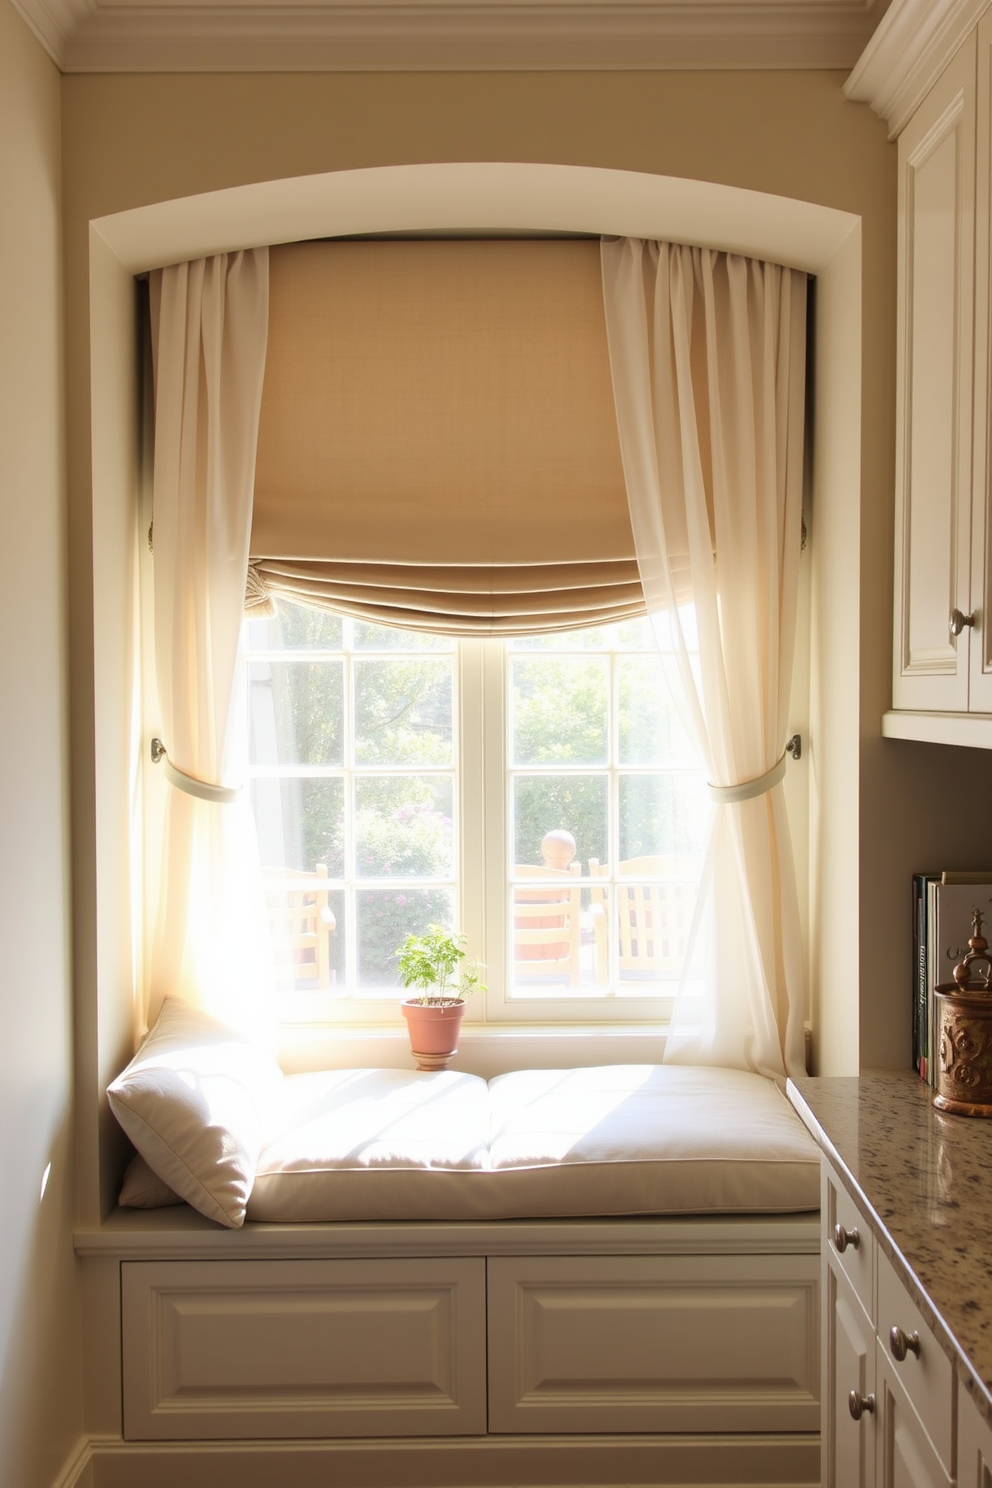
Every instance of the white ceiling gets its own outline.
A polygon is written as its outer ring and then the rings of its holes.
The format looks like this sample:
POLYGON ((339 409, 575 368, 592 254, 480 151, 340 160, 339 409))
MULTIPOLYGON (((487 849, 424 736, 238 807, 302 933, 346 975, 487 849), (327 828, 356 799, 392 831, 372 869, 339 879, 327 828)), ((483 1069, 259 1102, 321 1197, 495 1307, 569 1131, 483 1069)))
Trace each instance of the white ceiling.
POLYGON ((63 72, 430 70, 477 69, 852 68, 886 9, 890 0, 11 0, 63 72))

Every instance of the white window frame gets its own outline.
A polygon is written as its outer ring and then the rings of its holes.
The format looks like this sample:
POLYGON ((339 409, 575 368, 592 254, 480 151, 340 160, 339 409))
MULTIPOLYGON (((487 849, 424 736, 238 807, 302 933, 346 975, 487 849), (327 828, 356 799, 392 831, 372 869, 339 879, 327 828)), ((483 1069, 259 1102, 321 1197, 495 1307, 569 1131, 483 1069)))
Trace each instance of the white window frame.
MULTIPOLYGON (((636 1026, 668 1020, 675 995, 642 997, 615 991, 577 995, 563 989, 514 997, 508 983, 510 964, 510 782, 507 694, 507 649, 499 638, 461 638, 454 649, 453 744, 455 759, 455 828, 456 928, 466 936, 468 953, 482 964, 486 992, 471 999, 467 1018, 491 1024, 636 1026)), ((379 994, 355 994, 345 985, 329 990, 288 990, 278 993, 279 1019, 285 1025, 353 1024, 373 1026, 395 1022, 398 988, 379 994)), ((617 771, 615 729, 611 729, 606 766, 588 766, 588 772, 608 771, 615 815, 617 771)), ((320 775, 320 768, 285 766, 280 773, 320 775)), ((319 661, 325 652, 290 653, 308 661, 319 661)), ((285 660, 285 653, 266 650, 249 654, 285 660)), ((582 884, 589 885, 588 864, 582 863, 582 884)), ((252 768, 252 776, 272 774, 270 768, 252 768)), ((611 690, 615 685, 613 652, 609 668, 611 690)), ((341 881, 331 878, 327 888, 338 892, 341 881)), ((346 778, 351 751, 345 745, 346 778)))
MULTIPOLYGON (((391 776, 453 773, 453 873, 437 883, 442 889, 450 886, 460 925, 463 921, 460 869, 464 843, 463 812, 465 797, 460 749, 461 722, 464 711, 461 696, 461 665, 457 643, 448 651, 417 653, 423 658, 452 658, 452 742, 453 770, 443 767, 359 766, 354 757, 354 737, 346 731, 343 743, 343 763, 339 766, 301 765, 248 765, 248 782, 261 779, 311 778, 341 778, 344 783, 344 812, 350 820, 354 811, 353 784, 364 776, 391 776)), ((368 994, 357 993, 347 980, 331 989, 279 989, 275 995, 279 1021, 286 1025, 335 1023, 376 1024, 395 1021, 398 989, 368 994)), ((387 651, 323 648, 287 651, 264 647, 252 649, 247 642, 247 626, 242 638, 242 662, 245 687, 252 663, 299 661, 310 665, 342 659, 342 682, 347 716, 354 716, 355 664, 393 656, 387 651)), ((326 891, 332 895, 344 894, 349 924, 357 926, 357 894, 385 886, 376 878, 359 883, 354 864, 346 855, 344 877, 329 876, 326 891)), ((345 953, 347 966, 356 967, 357 947, 353 933, 345 953)), ((410 886, 423 887, 416 879, 410 886)), ((347 839, 354 842, 353 829, 347 839)))
MULTIPOLYGON (((508 651, 502 643, 489 641, 483 643, 484 733, 486 758, 496 760, 486 777, 485 808, 485 923, 483 934, 488 981, 486 1017, 490 1023, 529 1023, 575 1025, 589 1024, 617 1026, 665 1022, 670 1018, 676 991, 674 985, 670 995, 636 995, 614 989, 598 994, 587 991, 580 996, 559 990, 541 995, 534 992, 513 996, 509 985, 512 822, 510 810, 511 782, 514 773, 532 774, 532 766, 511 767, 508 704, 508 651)), ((609 818, 616 828, 617 816, 618 741, 615 727, 610 728, 606 765, 581 766, 580 773, 608 773, 610 803, 609 818)), ((608 674, 611 693, 610 718, 615 722, 614 701, 616 652, 609 652, 608 674)), ((589 863, 581 862, 581 882, 584 889, 590 884, 589 863)), ((555 653, 534 650, 535 660, 555 653)), ((624 774, 642 772, 623 766, 624 774)), ((553 824, 568 829, 567 821, 553 824)), ((645 775, 656 772, 644 767, 645 775)))

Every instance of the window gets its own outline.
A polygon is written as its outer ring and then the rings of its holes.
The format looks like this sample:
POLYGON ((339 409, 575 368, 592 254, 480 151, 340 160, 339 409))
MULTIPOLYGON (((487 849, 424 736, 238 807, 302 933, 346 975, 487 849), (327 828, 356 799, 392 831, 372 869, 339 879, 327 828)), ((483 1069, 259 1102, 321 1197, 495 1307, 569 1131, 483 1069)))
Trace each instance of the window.
POLYGON ((437 921, 458 927, 485 968, 487 1018, 555 1020, 639 1019, 664 1013, 676 989, 696 895, 705 818, 704 779, 698 758, 668 699, 662 659, 647 620, 511 640, 453 638, 392 629, 278 599, 274 618, 245 623, 251 789, 277 953, 279 985, 287 1018, 394 1018, 398 978, 393 957, 405 934, 437 921))
POLYGON ((273 918, 278 983, 283 991, 317 991, 332 999, 367 1000, 398 984, 392 955, 406 934, 434 922, 455 923, 459 917, 458 732, 456 714, 457 655, 453 642, 427 635, 407 634, 281 600, 275 618, 249 623, 248 704, 251 795, 273 918), (325 927, 302 928, 317 894, 325 927), (293 942, 308 934, 328 936, 329 948, 307 947, 293 942))

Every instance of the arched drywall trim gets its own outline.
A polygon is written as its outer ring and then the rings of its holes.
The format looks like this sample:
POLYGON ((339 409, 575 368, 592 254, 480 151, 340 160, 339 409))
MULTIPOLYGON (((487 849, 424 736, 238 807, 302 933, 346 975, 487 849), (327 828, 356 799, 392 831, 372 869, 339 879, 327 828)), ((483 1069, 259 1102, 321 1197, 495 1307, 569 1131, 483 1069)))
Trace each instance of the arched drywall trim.
POLYGON ((819 273, 860 223, 853 215, 811 203, 709 182, 590 167, 486 162, 381 167, 270 181, 151 205, 96 220, 91 226, 130 272, 239 247, 359 233, 453 229, 482 232, 489 230, 570 231, 660 238, 705 245, 765 258, 819 273))

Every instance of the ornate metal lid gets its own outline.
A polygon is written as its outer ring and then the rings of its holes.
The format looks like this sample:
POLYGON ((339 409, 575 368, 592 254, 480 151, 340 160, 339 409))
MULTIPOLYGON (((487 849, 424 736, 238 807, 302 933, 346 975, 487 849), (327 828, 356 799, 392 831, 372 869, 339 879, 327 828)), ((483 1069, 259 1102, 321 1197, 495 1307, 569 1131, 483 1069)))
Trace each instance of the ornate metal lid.
POLYGON ((982 935, 983 919, 982 912, 976 908, 973 915, 973 933, 968 943, 970 949, 963 959, 954 966, 953 975, 957 990, 964 992, 989 992, 992 978, 992 960, 987 939, 982 935), (976 970, 976 963, 984 963, 984 970, 976 970))

